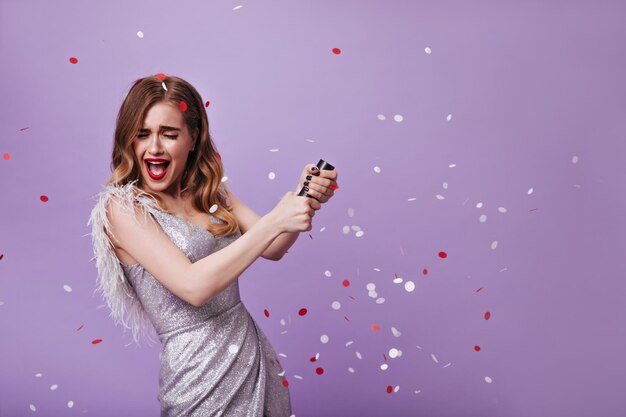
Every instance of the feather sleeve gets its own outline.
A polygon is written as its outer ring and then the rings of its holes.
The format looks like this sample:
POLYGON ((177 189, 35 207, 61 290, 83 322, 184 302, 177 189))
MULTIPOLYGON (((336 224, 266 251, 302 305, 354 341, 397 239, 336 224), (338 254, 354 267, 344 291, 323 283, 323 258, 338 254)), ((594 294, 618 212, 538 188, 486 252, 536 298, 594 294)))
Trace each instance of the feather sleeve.
MULTIPOLYGON (((125 333, 127 328, 132 331, 133 340, 138 345, 141 338, 149 332, 154 335, 155 331, 132 286, 125 276, 120 262, 115 253, 113 244, 108 234, 115 237, 110 229, 110 224, 107 215, 107 204, 112 197, 137 220, 136 213, 143 213, 144 221, 148 213, 152 213, 158 209, 158 202, 151 196, 134 185, 137 180, 124 185, 108 185, 97 195, 97 202, 91 213, 87 225, 93 227, 91 232, 94 256, 98 273, 95 293, 99 291, 106 302, 115 325, 122 324, 125 333)), ((149 337, 149 341, 155 340, 149 337)))

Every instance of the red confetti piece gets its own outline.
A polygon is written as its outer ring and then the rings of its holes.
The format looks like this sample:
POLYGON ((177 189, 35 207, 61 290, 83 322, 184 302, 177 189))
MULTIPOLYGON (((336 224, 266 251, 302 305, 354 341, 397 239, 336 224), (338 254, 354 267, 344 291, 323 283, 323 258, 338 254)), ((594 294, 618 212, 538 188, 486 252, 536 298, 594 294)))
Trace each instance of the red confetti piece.
POLYGON ((334 54, 338 54, 337 55, 341 53, 341 50, 338 48, 333 48, 332 51, 334 54))
POLYGON ((481 350, 480 346, 476 345, 475 347, 474 345, 474 350, 478 352, 479 351, 481 350))
POLYGON ((271 316, 270 315, 269 311, 266 309, 264 309, 264 315, 267 317, 271 316))
POLYGON ((180 110, 184 112, 187 110, 187 105, 185 101, 181 101, 179 104, 180 110))
POLYGON ((539 209, 537 208, 533 208, 533 209, 528 210, 530 211, 536 211, 539 209))
POLYGON ((482 290, 484 288, 482 287, 476 290, 476 292, 478 292, 482 290))
POLYGON ((84 324, 81 325, 81 326, 76 329, 76 331, 80 331, 84 326, 84 324))
POLYGON ((24 127, 26 128, 21 128, 20 131, 24 131, 30 128, 28 127, 24 127))
POLYGON ((346 279, 344 280, 343 280, 342 284, 344 287, 348 287, 350 285, 350 281, 346 279))
POLYGON ((209 107, 210 103, 210 101, 206 101, 205 106, 205 107, 209 107))
POLYGON ((310 358, 310 362, 316 362, 317 360, 318 359, 314 356, 310 358))
POLYGON ((318 375, 322 375, 324 373, 324 369, 320 367, 318 367, 317 369, 316 367, 316 372, 318 375))
POLYGON ((222 160, 222 158, 219 152, 216 152, 216 154, 220 160, 221 162, 222 160))
POLYGON ((350 321, 347 316, 344 316, 344 319, 349 322, 350 321))
POLYGON ((393 387, 390 385, 388 385, 386 389, 387 393, 391 394, 393 391, 393 387))
POLYGON ((489 320, 491 316, 491 313, 490 312, 486 312, 484 315, 485 320, 489 320))
POLYGON ((333 189, 334 190, 340 189, 339 188, 339 186, 335 184, 331 184, 329 187, 333 189))
POLYGON ((94 344, 98 344, 102 342, 102 339, 95 339, 90 343, 94 344))
POLYGON ((429 269, 425 268, 422 270, 422 274, 424 275, 427 275, 428 274, 428 270, 429 269))
POLYGON ((3 159, 5 160, 9 160, 11 156, 9 153, 4 153, 3 155, 3 159))
POLYGON ((371 327, 372 331, 378 331, 380 330, 380 326, 376 324, 372 324, 371 327))
POLYGON ((307 314, 308 310, 305 308, 301 308, 298 313, 301 316, 303 316, 307 314))
POLYGON ((447 257, 447 253, 442 251, 438 253, 438 256, 441 258, 445 258, 447 257))
POLYGON ((40 199, 43 202, 47 202, 49 200, 47 196, 46 195, 42 195, 41 194, 40 199))
POLYGON ((285 387, 288 387, 289 386, 289 382, 285 379, 282 381, 282 385, 285 387))
POLYGON ((158 73, 154 76, 161 81, 164 81, 167 77, 168 76, 164 73, 158 73))
POLYGON ((350 299, 351 297, 351 299, 356 301, 356 300, 353 296, 349 296, 350 299))
POLYGON ((383 353, 384 361, 387 362, 387 358, 385 353, 384 355, 383 353))
POLYGON ((70 57, 69 59, 69 63, 70 62, 73 64, 77 64, 78 60, 76 57, 70 57))
POLYGON ((4 256, 3 254, 0 254, 0 260, 2 260, 4 256))

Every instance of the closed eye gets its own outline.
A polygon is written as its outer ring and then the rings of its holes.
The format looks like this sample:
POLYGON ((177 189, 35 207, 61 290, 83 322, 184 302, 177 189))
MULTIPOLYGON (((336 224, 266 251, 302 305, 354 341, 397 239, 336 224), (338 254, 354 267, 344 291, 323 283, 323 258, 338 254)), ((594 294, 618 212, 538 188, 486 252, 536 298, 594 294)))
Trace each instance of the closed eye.
MULTIPOLYGON (((148 136, 148 134, 146 133, 141 133, 136 136, 139 138, 144 138, 148 136)), ((163 135, 166 137, 170 139, 176 139, 178 135, 163 135)))

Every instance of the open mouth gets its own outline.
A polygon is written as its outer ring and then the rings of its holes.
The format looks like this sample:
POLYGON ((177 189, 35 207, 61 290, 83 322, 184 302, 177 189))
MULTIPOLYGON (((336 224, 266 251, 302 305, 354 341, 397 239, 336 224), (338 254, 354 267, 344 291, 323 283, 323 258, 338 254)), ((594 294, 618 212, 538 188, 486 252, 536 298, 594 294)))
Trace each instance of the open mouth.
POLYGON ((147 171, 150 177, 156 180, 163 178, 167 172, 169 165, 169 161, 157 162, 152 162, 144 161, 146 166, 147 171))

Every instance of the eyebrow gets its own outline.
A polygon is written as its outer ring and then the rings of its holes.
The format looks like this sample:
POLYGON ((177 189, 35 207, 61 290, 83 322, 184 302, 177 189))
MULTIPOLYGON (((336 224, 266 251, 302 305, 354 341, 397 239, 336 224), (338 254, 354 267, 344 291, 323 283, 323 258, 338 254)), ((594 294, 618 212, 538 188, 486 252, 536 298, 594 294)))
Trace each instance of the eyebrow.
MULTIPOLYGON (((181 129, 179 128, 168 126, 163 125, 159 127, 161 131, 165 130, 172 131, 180 131, 181 129)), ((150 129, 141 127, 143 128, 138 129, 141 131, 149 131, 150 129)))

